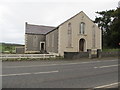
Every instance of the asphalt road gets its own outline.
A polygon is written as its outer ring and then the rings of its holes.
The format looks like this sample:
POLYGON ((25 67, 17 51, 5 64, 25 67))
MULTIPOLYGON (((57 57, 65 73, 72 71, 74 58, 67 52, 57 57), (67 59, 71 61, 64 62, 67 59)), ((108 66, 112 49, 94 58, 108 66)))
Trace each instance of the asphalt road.
POLYGON ((82 62, 78 60, 70 61, 32 61, 14 62, 3 62, 2 65, 2 75, 0 75, 2 78, 2 88, 106 88, 117 87, 118 83, 118 60, 116 59, 112 59, 114 60, 104 60, 84 61, 82 62))

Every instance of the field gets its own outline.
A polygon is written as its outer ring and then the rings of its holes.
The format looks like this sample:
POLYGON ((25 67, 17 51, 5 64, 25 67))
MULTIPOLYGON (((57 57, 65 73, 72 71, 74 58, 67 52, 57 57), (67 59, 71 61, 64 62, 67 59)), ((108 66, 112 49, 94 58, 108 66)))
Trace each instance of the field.
POLYGON ((2 45, 0 43, 0 53, 2 50, 2 45))
POLYGON ((15 53, 15 47, 19 46, 23 46, 24 45, 16 44, 11 44, 5 43, 1 43, 0 46, 0 52, 5 53, 15 53))

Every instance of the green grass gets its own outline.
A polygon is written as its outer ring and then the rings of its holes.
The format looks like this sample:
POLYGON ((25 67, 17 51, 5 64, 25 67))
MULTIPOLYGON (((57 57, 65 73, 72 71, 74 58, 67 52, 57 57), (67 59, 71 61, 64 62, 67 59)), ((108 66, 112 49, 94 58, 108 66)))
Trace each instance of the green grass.
POLYGON ((101 51, 106 52, 111 51, 109 52, 114 51, 120 51, 120 49, 104 49, 101 51))
POLYGON ((9 45, 0 44, 0 52, 5 53, 14 53, 15 49, 15 46, 9 45))
POLYGON ((0 52, 5 53, 15 53, 15 48, 19 46, 25 46, 21 44, 8 43, 0 43, 0 52))
POLYGON ((0 52, 2 52, 2 45, 0 45, 0 52))

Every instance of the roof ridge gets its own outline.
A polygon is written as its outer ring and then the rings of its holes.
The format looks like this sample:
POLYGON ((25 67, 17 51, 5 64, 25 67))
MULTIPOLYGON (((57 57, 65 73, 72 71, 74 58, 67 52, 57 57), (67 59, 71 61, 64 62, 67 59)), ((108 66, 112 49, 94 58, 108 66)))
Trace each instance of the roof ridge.
POLYGON ((53 26, 42 25, 30 24, 27 23, 27 25, 38 26, 45 27, 47 27, 56 28, 53 26))
POLYGON ((57 27, 47 26, 41 25, 37 25, 31 24, 26 23, 26 27, 25 32, 27 35, 28 33, 31 34, 29 33, 34 34, 45 34, 54 29, 55 28, 57 27))
POLYGON ((68 19, 64 21, 64 22, 59 25, 58 26, 58 27, 65 23, 66 22, 70 20, 78 15, 83 12, 83 13, 85 12, 81 11, 80 12, 74 15, 68 19))

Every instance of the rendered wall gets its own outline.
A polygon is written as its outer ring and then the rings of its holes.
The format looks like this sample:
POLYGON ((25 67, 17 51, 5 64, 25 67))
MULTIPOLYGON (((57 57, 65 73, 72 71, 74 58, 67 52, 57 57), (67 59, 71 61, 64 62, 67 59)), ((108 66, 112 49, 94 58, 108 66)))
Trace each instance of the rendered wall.
POLYGON ((61 25, 59 27, 59 31, 58 35, 59 34, 58 49, 59 54, 62 56, 64 55, 64 52, 79 52, 79 40, 83 38, 84 40, 85 38, 85 48, 84 52, 87 52, 87 49, 101 49, 101 31, 88 17, 82 12, 80 13, 71 19, 70 19, 61 25), (70 47, 67 47, 68 36, 67 32, 68 34, 67 30, 68 32, 68 23, 71 23, 72 27, 72 47, 68 48, 70 47), (93 24, 95 27, 95 48, 93 48, 92 43, 92 36, 93 24), (83 22, 85 23, 85 34, 81 34, 79 33, 80 31, 80 23, 83 22))
POLYGON ((58 29, 55 30, 51 32, 46 35, 46 51, 49 52, 58 53, 58 29))

